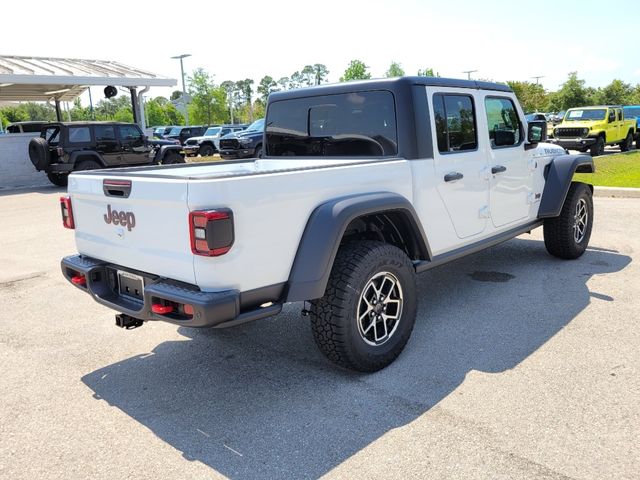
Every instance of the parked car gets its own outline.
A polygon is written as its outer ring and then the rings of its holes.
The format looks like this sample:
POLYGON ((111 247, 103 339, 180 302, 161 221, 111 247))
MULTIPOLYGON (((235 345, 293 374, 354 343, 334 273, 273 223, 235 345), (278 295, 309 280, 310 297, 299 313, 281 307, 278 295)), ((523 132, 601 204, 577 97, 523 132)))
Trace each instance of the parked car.
POLYGON ((184 163, 180 145, 172 140, 147 139, 137 124, 110 122, 53 122, 42 128, 40 136, 32 139, 29 144, 29 156, 36 170, 45 172, 51 183, 60 186, 66 186, 70 172, 78 171, 149 164, 165 164, 184 163))
POLYGON ((17 122, 10 124, 6 127, 6 133, 12 134, 19 133, 36 133, 41 131, 42 127, 50 123, 46 121, 25 121, 23 122, 17 122))
POLYGON ((544 122, 526 122, 514 92, 505 84, 426 77, 408 77, 317 86, 269 95, 263 159, 165 167, 73 173, 68 195, 61 198, 63 226, 74 229, 79 254, 61 259, 63 277, 98 302, 117 311, 116 324, 130 329, 160 319, 184 327, 230 327, 278 314, 285 302, 302 302, 317 345, 330 360, 346 368, 370 372, 386 367, 402 352, 412 332, 417 306, 416 274, 544 226, 544 244, 551 255, 566 259, 580 258, 589 244, 593 215, 592 186, 572 180, 574 172, 593 172, 593 159, 586 155, 567 155, 563 149, 544 142, 544 122))
POLYGON ((165 134, 163 138, 167 139, 171 139, 178 140, 181 145, 184 145, 187 139, 196 136, 202 135, 205 131, 207 127, 201 126, 177 126, 172 128, 169 132, 165 134))
POLYGON ((219 152, 222 159, 238 159, 255 157, 261 159, 263 150, 263 135, 265 124, 265 119, 258 119, 243 131, 232 133, 225 136, 220 139, 220 145, 219 152))
POLYGON ((640 105, 631 105, 623 107, 624 117, 629 119, 634 118, 636 119, 636 131, 634 136, 636 143, 636 149, 640 150, 640 105))
POLYGON ((163 139, 175 126, 158 126, 153 129, 153 137, 160 138, 158 139, 163 139))
POLYGON ((242 131, 246 128, 246 125, 222 125, 209 127, 202 136, 194 137, 187 139, 184 146, 184 150, 187 156, 194 156, 198 154, 202 156, 210 156, 219 150, 219 144, 220 138, 230 133, 242 131))
POLYGON ((568 109, 563 121, 552 129, 554 138, 549 141, 568 149, 578 150, 582 152, 590 152, 592 156, 603 155, 605 145, 619 145, 622 152, 627 151, 631 148, 636 131, 636 118, 625 119, 623 110, 621 106, 593 106, 568 109))

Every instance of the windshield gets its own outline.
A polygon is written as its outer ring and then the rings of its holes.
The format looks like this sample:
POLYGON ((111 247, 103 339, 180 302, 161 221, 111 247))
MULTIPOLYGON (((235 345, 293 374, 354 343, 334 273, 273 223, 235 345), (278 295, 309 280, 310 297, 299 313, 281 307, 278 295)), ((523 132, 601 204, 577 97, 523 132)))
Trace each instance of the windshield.
POLYGON ((174 127, 170 129, 170 131, 166 134, 169 135, 179 135, 181 131, 182 127, 174 127))
POLYGON ((214 136, 218 134, 220 132, 221 128, 219 127, 212 127, 214 128, 210 128, 205 132, 204 136, 214 136))
POLYGON ((259 119, 252 123, 246 130, 247 131, 263 131, 264 129, 264 121, 265 123, 264 117, 263 119, 259 119))
POLYGON ((623 110, 626 118, 627 117, 634 117, 639 118, 640 116, 640 107, 624 107, 623 110))
POLYGON ((606 115, 606 109, 590 109, 586 110, 577 109, 573 110, 569 110, 566 115, 564 119, 566 121, 585 121, 600 120, 604 120, 606 115))

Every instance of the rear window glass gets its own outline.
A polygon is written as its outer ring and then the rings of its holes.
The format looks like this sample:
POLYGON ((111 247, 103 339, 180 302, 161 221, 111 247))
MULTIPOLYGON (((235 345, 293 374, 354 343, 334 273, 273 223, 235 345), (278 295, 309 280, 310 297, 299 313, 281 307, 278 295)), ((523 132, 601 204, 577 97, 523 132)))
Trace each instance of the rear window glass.
POLYGON ((114 140, 116 139, 114 126, 101 125, 94 127, 94 133, 97 141, 114 140))
POLYGON ((89 127, 70 127, 68 135, 69 135, 69 143, 87 143, 91 142, 91 135, 89 127))
POLYGON ((267 144, 267 155, 272 156, 337 156, 392 156, 397 154, 397 137, 394 97, 389 91, 372 91, 311 97, 274 102, 269 107, 266 130, 267 144))

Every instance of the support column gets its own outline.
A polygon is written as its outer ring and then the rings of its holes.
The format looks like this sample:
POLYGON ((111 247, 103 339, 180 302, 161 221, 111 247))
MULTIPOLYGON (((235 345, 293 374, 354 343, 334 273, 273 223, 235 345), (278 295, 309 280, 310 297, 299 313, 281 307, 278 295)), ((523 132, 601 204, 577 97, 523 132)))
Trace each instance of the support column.
POLYGON ((63 121, 62 114, 60 106, 60 101, 57 99, 55 99, 55 103, 56 117, 58 122, 62 122, 63 121))
POLYGON ((129 87, 132 106, 133 118, 134 123, 136 123, 140 125, 139 118, 139 103, 138 98, 135 87, 129 87))

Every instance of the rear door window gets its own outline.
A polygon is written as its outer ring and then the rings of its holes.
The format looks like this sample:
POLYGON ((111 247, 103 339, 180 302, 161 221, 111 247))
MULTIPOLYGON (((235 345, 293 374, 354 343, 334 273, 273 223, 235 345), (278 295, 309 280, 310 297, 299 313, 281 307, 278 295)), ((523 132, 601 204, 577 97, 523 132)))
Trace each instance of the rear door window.
POLYGON ((390 156, 397 155, 397 135, 394 97, 390 91, 369 91, 342 94, 318 96, 273 102, 269 107, 266 130, 267 144, 267 155, 272 156, 300 156, 307 157, 324 156, 329 157, 390 156))
POLYGON ((91 134, 90 127, 86 126, 81 126, 83 127, 77 126, 79 127, 69 127, 68 132, 69 142, 77 144, 82 143, 91 143, 91 134))
POLYGON ((138 140, 142 139, 142 133, 136 126, 130 125, 123 125, 119 127, 120 135, 120 139, 124 141, 131 141, 138 140))
POLYGON ((97 141, 115 141, 116 139, 115 129, 114 126, 100 125, 96 125, 94 128, 94 133, 97 141))
POLYGON ((440 153, 450 153, 473 150, 477 150, 477 136, 474 104, 471 96, 454 94, 434 94, 433 99, 436 130, 438 149, 440 153))

